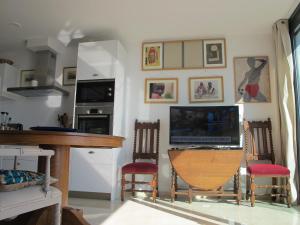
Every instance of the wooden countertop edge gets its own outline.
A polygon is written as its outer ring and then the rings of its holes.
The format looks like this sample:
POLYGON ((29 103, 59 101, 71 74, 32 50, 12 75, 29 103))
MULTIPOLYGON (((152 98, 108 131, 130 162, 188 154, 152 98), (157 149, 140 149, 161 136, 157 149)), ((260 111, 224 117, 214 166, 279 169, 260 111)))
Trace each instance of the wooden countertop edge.
POLYGON ((126 138, 119 136, 105 135, 86 133, 70 132, 66 132, 48 131, 37 131, 29 130, 25 130, 23 131, 0 131, 0 136, 3 135, 49 135, 68 136, 76 136, 89 137, 104 138, 111 139, 109 138, 116 139, 120 139, 124 140, 126 138))

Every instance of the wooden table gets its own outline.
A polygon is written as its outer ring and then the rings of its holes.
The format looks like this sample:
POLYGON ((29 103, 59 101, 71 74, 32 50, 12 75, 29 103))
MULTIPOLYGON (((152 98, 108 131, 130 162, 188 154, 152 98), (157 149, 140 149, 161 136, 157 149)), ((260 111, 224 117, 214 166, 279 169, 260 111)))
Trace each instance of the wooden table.
POLYGON ((171 196, 174 201, 175 196, 180 194, 189 196, 191 203, 192 192, 196 192, 197 194, 209 196, 209 195, 220 196, 236 196, 238 204, 241 198, 240 184, 239 171, 240 165, 243 155, 242 149, 234 150, 222 150, 200 149, 173 149, 168 151, 169 156, 172 166, 172 179, 171 196), (179 192, 177 186, 177 180, 176 182, 177 175, 186 183, 190 186, 187 192, 179 192), (228 193, 223 191, 222 188, 233 176, 235 177, 234 192, 228 193))
MULTIPOLYGON (((69 132, 41 131, 0 131, 0 145, 38 145, 44 149, 51 149, 55 151, 55 155, 51 159, 51 176, 58 178, 60 180, 54 185, 62 191, 62 206, 68 206, 68 195, 69 169, 70 147, 76 147, 113 148, 122 147, 123 142, 124 138, 115 136, 103 135, 81 133, 69 132)), ((41 157, 38 164, 39 171, 42 171, 44 161, 41 157)))

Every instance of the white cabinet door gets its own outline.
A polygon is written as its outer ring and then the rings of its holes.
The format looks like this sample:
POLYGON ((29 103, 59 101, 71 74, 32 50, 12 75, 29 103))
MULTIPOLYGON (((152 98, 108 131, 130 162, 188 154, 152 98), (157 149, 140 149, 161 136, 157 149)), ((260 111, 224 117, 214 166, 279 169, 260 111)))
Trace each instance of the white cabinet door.
POLYGON ((11 66, 7 64, 0 64, 0 75, 1 77, 0 82, 1 82, 0 86, 1 92, 1 96, 4 97, 11 99, 17 99, 21 98, 17 95, 13 93, 9 92, 7 92, 7 88, 10 87, 18 87, 19 85, 19 75, 20 77, 19 70, 18 70, 12 66, 11 66))
POLYGON ((80 43, 78 48, 77 69, 77 80, 103 79, 112 78, 115 76, 115 69, 114 65, 117 59, 117 41, 102 41, 100 42, 92 42, 80 43))
POLYGON ((76 165, 76 173, 71 172, 70 179, 70 183, 69 181, 71 191, 91 192, 106 193, 111 193, 112 189, 112 166, 110 165, 88 164, 87 164, 81 163, 83 164, 76 165))
POLYGON ((111 193, 113 184, 112 178, 113 176, 113 149, 91 149, 79 148, 81 149, 71 148, 70 167, 70 173, 69 188, 71 191, 92 192, 107 193, 111 193))

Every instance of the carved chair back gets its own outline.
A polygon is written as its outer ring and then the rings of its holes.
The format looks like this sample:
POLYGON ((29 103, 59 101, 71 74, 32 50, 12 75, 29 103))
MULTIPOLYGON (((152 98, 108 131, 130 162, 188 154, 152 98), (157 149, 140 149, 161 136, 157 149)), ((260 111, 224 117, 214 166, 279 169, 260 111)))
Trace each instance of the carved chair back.
POLYGON ((244 149, 246 154, 246 158, 247 164, 249 161, 256 160, 270 160, 274 165, 275 161, 273 144, 272 135, 272 127, 270 118, 267 119, 269 120, 263 121, 250 121, 244 120, 243 126, 244 130, 244 149))
POLYGON ((157 120, 157 122, 139 122, 136 119, 135 124, 134 143, 133 158, 133 162, 136 162, 137 159, 150 159, 155 160, 156 165, 158 165, 159 151, 159 140, 160 124, 160 120, 157 120))

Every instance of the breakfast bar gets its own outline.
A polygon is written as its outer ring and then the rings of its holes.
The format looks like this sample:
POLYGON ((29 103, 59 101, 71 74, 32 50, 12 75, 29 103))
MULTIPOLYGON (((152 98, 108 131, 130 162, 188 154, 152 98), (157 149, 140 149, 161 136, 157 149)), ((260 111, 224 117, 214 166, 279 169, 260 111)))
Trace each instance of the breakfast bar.
MULTIPOLYGON (((50 149, 55 151, 55 155, 51 159, 51 176, 58 178, 58 182, 54 185, 61 190, 62 194, 62 206, 68 206, 69 174, 69 169, 70 147, 84 148, 83 147, 95 148, 100 151, 102 150, 98 148, 115 148, 122 147, 123 142, 124 138, 118 136, 102 135, 85 133, 69 132, 43 131, 32 131, 27 130, 23 131, 0 131, 0 145, 37 145, 41 148, 46 149, 50 149)), ((43 171, 45 161, 40 157, 38 165, 38 170, 43 171)))

